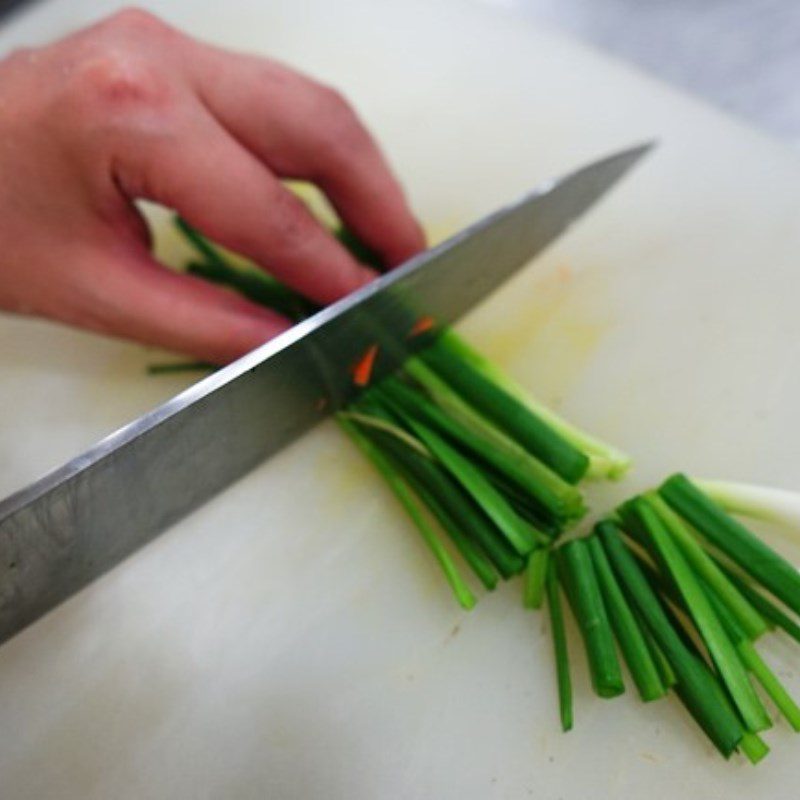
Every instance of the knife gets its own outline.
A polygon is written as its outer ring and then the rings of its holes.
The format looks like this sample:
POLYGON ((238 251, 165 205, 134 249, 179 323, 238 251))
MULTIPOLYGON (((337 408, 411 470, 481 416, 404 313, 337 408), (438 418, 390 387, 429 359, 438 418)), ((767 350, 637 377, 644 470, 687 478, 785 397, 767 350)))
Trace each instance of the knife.
POLYGON ((349 401, 357 393, 348 368, 372 345, 379 346, 375 380, 397 368, 412 351, 406 334, 418 318, 429 315, 439 324, 450 324, 492 292, 555 239, 622 177, 652 146, 647 143, 607 157, 539 188, 306 320, 111 435, 81 455, 30 486, 0 502, 0 643, 6 640, 134 551, 349 401))

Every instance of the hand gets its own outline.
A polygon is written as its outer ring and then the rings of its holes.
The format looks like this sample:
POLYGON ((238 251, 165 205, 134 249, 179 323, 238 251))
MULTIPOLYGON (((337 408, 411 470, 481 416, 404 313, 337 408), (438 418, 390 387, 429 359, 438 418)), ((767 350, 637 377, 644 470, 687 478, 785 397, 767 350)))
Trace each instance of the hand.
POLYGON ((160 266, 150 257, 147 227, 132 202, 141 197, 170 206, 210 237, 258 262, 287 284, 319 303, 334 301, 373 278, 372 272, 359 265, 280 183, 279 177, 312 181, 325 192, 346 224, 392 266, 424 247, 423 236, 377 146, 346 101, 334 91, 273 61, 225 51, 192 39, 143 11, 127 10, 45 48, 17 52, 0 64, 0 309, 49 317, 78 326, 169 348, 217 363, 232 360, 288 327, 287 320, 225 290, 160 266))

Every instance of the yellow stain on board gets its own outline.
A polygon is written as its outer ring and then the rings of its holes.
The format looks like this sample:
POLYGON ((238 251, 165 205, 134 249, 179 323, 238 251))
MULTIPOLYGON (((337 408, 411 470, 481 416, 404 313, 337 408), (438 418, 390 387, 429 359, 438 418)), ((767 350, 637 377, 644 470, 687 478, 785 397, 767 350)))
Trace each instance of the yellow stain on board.
POLYGON ((491 303, 485 314, 479 311, 474 324, 466 324, 468 338, 477 343, 485 354, 546 402, 556 402, 565 395, 586 366, 613 322, 602 272, 589 267, 576 272, 563 262, 550 265, 544 262, 535 270, 516 279, 511 290, 502 292, 496 303, 491 303))

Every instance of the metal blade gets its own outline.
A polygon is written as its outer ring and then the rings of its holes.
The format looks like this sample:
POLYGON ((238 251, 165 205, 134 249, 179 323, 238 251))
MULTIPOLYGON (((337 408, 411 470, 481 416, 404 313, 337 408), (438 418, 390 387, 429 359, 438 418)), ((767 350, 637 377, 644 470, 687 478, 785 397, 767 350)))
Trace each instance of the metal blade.
POLYGON ((436 248, 422 254, 363 289, 324 310, 100 442, 95 447, 28 488, 0 502, 0 642, 14 634, 267 458, 352 398, 354 390, 348 367, 374 343, 381 344, 375 376, 394 370, 408 354, 407 332, 420 315, 429 315, 442 324, 452 322, 493 291, 561 233, 615 183, 651 146, 643 145, 602 160, 550 184, 482 220, 436 248))

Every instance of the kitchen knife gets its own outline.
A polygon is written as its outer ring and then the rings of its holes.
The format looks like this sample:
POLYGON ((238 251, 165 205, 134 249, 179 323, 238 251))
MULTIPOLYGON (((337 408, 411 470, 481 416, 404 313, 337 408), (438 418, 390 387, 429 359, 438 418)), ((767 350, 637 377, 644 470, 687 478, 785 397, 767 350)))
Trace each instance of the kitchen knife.
POLYGON ((548 245, 593 204, 651 147, 644 144, 598 161, 539 188, 308 319, 113 434, 62 467, 0 503, 0 642, 6 640, 297 437, 355 396, 349 367, 371 346, 378 344, 375 378, 396 369, 411 352, 407 332, 423 314, 443 325, 454 321, 488 295, 548 245))

